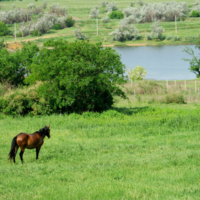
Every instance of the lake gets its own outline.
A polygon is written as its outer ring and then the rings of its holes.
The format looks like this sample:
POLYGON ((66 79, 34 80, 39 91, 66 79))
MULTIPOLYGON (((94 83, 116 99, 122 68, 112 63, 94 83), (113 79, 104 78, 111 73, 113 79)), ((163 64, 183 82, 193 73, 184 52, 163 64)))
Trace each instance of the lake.
MULTIPOLYGON (((144 67, 147 72, 145 79, 164 80, 184 80, 195 79, 196 75, 189 70, 190 64, 189 66, 189 61, 182 60, 182 58, 187 58, 191 59, 193 57, 182 51, 186 45, 172 45, 174 46, 151 46, 129 47, 113 47, 121 56, 121 60, 124 64, 132 69, 138 65, 144 67)), ((199 50, 195 48, 195 45, 187 45, 193 49, 195 53, 195 56, 198 56, 199 50)))

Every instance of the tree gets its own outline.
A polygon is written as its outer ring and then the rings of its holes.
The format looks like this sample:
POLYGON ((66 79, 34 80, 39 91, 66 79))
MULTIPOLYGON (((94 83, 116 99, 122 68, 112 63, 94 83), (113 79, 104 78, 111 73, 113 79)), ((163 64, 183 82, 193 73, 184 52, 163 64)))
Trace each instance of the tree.
POLYGON ((133 69, 133 80, 144 80, 142 79, 146 76, 146 72, 145 68, 142 67, 138 65, 133 69))
MULTIPOLYGON (((184 50, 182 51, 185 52, 192 56, 194 58, 190 59, 187 59, 183 58, 183 60, 191 62, 190 63, 190 71, 196 74, 197 78, 200 77, 200 58, 198 58, 198 57, 194 55, 194 52, 192 48, 186 46, 184 50)), ((194 47, 197 48, 200 50, 200 38, 196 46, 194 47)))
POLYGON ((151 31, 152 29, 151 34, 152 37, 158 37, 161 41, 162 37, 162 33, 166 30, 164 28, 160 26, 160 22, 158 21, 154 21, 154 22, 150 27, 151 31))
POLYGON ((125 66, 121 63, 120 58, 116 51, 110 48, 103 48, 101 44, 99 43, 94 44, 87 41, 77 41, 70 43, 61 39, 56 41, 49 40, 43 44, 47 47, 54 47, 50 49, 46 48, 42 49, 37 57, 35 57, 34 61, 29 68, 31 72, 30 76, 26 80, 27 83, 33 84, 38 81, 42 81, 42 83, 38 89, 37 92, 40 98, 46 101, 46 106, 42 109, 49 109, 48 112, 65 113, 76 112, 80 113, 86 111, 102 111, 111 107, 113 103, 113 95, 117 95, 125 98, 125 93, 121 90, 120 85, 126 82, 124 76, 124 70, 125 66))
POLYGON ((133 69, 133 72, 127 65, 128 70, 126 70, 128 74, 129 80, 131 80, 131 84, 132 86, 132 81, 137 80, 144 80, 142 79, 146 76, 146 72, 145 68, 142 67, 138 65, 133 69))
POLYGON ((37 45, 29 43, 23 45, 21 52, 20 50, 15 51, 17 52, 15 53, 10 53, 5 49, 0 49, 0 82, 4 82, 6 81, 13 85, 20 85, 24 84, 25 75, 28 73, 26 66, 31 64, 33 58, 39 50, 37 46, 37 45))

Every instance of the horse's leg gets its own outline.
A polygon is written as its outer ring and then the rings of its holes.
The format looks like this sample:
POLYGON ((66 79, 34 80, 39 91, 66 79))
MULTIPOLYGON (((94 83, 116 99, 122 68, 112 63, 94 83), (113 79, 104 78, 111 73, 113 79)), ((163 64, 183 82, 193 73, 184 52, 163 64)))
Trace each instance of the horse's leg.
POLYGON ((15 146, 15 150, 14 157, 13 158, 15 164, 15 158, 19 147, 17 146, 15 146))
POLYGON ((41 146, 40 146, 36 148, 36 161, 38 159, 39 153, 41 146))
POLYGON ((21 147, 20 146, 21 150, 20 155, 21 161, 23 164, 23 154, 25 150, 25 148, 21 147))

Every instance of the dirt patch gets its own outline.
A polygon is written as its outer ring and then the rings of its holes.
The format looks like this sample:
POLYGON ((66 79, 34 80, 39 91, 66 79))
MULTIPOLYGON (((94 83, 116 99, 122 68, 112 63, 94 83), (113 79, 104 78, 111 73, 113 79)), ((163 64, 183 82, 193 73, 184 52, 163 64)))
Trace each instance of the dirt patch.
POLYGON ((8 45, 7 43, 7 48, 11 50, 21 49, 22 48, 22 44, 20 43, 9 43, 8 45))

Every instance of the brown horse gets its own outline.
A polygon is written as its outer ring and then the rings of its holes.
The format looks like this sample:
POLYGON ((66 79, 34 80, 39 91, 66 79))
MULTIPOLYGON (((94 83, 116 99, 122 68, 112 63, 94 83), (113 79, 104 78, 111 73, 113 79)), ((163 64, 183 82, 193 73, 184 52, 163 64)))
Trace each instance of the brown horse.
POLYGON ((45 125, 45 127, 34 133, 33 134, 21 133, 14 137, 11 144, 11 148, 10 152, 8 156, 11 162, 12 158, 15 164, 15 157, 17 153, 19 146, 21 149, 20 155, 21 161, 23 164, 23 154, 25 150, 25 148, 29 149, 33 149, 36 148, 36 159, 38 159, 39 152, 42 145, 43 145, 44 141, 43 141, 46 135, 49 139, 50 137, 50 125, 48 126, 45 125))

